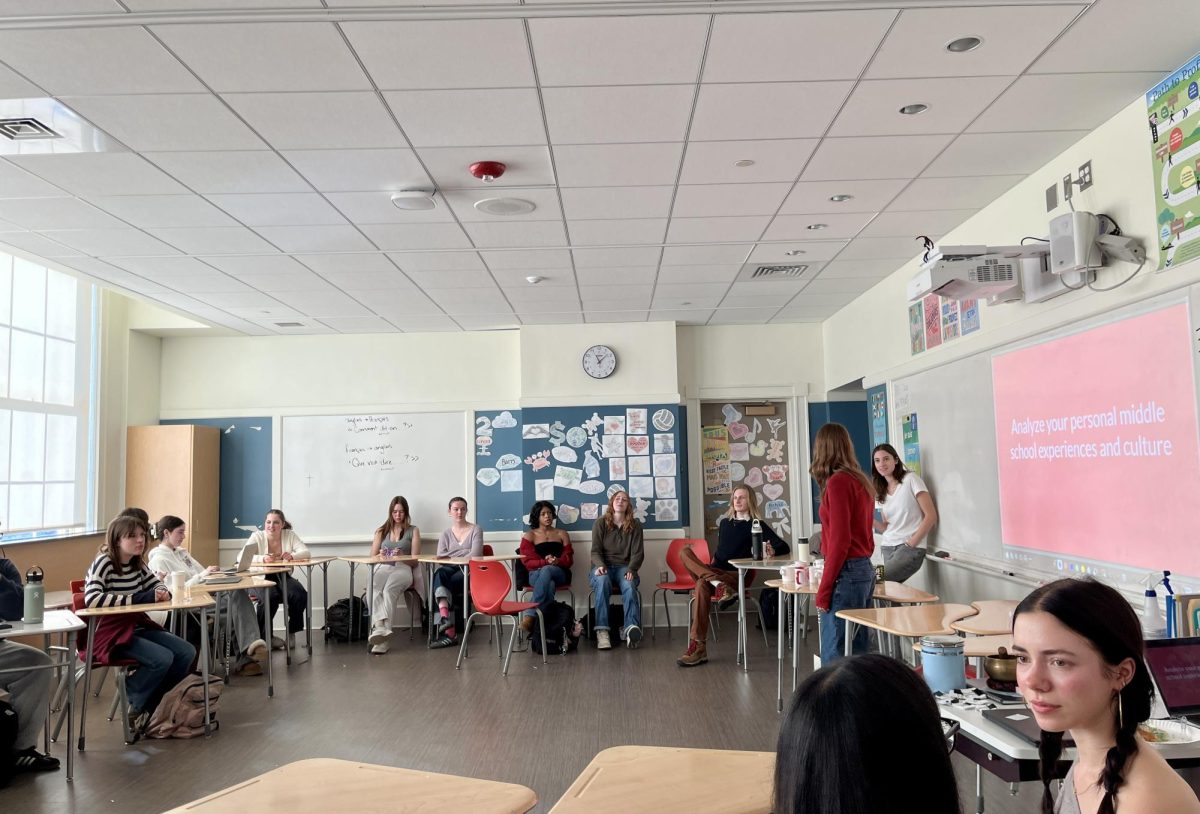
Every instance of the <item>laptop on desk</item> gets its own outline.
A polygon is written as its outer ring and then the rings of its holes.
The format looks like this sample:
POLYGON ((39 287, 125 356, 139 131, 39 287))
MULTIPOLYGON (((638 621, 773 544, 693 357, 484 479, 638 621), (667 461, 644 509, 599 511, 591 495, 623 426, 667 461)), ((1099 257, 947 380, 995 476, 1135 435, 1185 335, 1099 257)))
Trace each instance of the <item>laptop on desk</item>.
POLYGON ((1145 660, 1168 715, 1173 718, 1183 718, 1195 725, 1200 725, 1200 637, 1184 637, 1186 638, 1148 639, 1145 643, 1145 660))
MULTIPOLYGON (((1036 746, 1040 745, 1043 735, 1032 712, 1027 708, 1017 708, 1010 707, 982 711, 982 716, 988 721, 997 725, 1036 746)), ((1064 735, 1062 744, 1064 748, 1072 748, 1075 744, 1069 735, 1064 735)))
POLYGON ((203 577, 201 581, 205 584, 230 584, 240 581, 244 573, 248 571, 252 563, 257 547, 254 543, 248 542, 242 546, 237 562, 234 566, 224 568, 203 577))

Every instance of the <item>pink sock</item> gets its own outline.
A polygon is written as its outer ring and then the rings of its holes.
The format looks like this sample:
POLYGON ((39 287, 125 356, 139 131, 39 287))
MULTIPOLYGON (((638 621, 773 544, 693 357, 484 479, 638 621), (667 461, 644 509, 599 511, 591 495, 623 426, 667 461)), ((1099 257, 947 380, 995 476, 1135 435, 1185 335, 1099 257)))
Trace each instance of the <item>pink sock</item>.
POLYGON ((445 605, 440 605, 439 608, 439 615, 444 618, 448 617, 449 613, 449 608, 445 605))

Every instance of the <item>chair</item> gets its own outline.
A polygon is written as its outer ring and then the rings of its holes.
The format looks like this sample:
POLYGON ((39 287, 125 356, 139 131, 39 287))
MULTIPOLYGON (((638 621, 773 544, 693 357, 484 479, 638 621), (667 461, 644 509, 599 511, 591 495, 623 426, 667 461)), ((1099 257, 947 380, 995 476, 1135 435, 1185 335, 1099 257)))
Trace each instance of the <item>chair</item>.
POLYGON ((669 593, 677 595, 690 593, 695 587, 695 580, 683 565, 681 557, 683 550, 689 546, 702 561, 709 561, 711 557, 707 541, 703 539, 676 538, 670 542, 666 555, 666 562, 675 579, 669 581, 656 583, 655 590, 652 596, 652 613, 651 630, 652 638, 656 638, 656 615, 658 595, 661 591, 668 628, 668 637, 671 633, 671 623, 667 599, 669 593))
MULTIPOLYGON (((110 659, 102 660, 93 656, 92 665, 81 665, 80 670, 114 667, 115 671, 116 693, 112 707, 106 719, 112 721, 119 710, 120 713, 125 744, 135 743, 137 733, 132 732, 129 726, 129 703, 126 688, 126 679, 130 670, 138 667, 138 661, 131 659, 110 659)), ((85 606, 83 591, 74 591, 77 582, 72 582, 72 607, 76 612, 85 606)), ((86 719, 88 698, 84 692, 80 719, 86 719)), ((57 739, 62 720, 61 715, 55 729, 54 737, 57 739)), ((82 662, 86 657, 86 650, 78 650, 78 657, 82 662)), ((82 734, 80 740, 80 749, 82 752, 82 734)), ((78 581, 81 588, 83 583, 78 581)))
MULTIPOLYGON (((525 610, 534 610, 537 616, 541 640, 545 642, 544 618, 536 603, 505 600, 512 588, 512 581, 503 563, 471 560, 469 564, 470 582, 470 598, 476 609, 468 618, 461 636, 460 650, 455 668, 460 670, 463 658, 467 656, 468 639, 472 624, 477 616, 489 617, 502 626, 502 619, 510 617, 513 626, 503 664, 502 675, 506 676, 519 628, 519 615, 525 610)), ((543 646, 543 664, 547 663, 545 650, 543 646)), ((499 652, 500 642, 497 636, 497 647, 499 652)))
MULTIPOLYGON (((590 612, 594 605, 594 599, 595 593, 593 588, 589 587, 588 606, 589 614, 584 619, 585 634, 591 639, 591 616, 590 612)), ((624 600, 619 588, 614 588, 610 590, 610 605, 612 599, 624 600)), ((637 590, 640 606, 644 607, 644 598, 639 587, 637 590)), ((574 614, 574 599, 572 595, 572 610, 574 614)), ((589 565, 589 585, 590 587, 590 573, 591 569, 589 565)))
MULTIPOLYGON (((519 558, 513 561, 513 569, 517 582, 522 586, 518 592, 519 597, 531 595, 533 589, 529 582, 529 573, 522 560, 519 558)), ((576 600, 569 582, 560 586, 556 586, 555 593, 566 592, 569 596, 573 616, 576 612, 576 600)), ((568 580, 571 573, 568 569, 568 580)), ((519 547, 516 553, 520 554, 519 547)))

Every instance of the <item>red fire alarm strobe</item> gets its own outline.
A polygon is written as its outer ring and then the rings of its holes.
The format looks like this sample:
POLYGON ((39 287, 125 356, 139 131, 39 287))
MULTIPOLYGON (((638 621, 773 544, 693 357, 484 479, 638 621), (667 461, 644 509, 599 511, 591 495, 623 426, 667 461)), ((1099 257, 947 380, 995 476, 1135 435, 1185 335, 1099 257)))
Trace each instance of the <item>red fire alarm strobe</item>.
POLYGON ((489 183, 502 176, 506 170, 506 166, 503 162, 489 161, 478 161, 469 166, 469 170, 472 175, 486 183, 489 183))

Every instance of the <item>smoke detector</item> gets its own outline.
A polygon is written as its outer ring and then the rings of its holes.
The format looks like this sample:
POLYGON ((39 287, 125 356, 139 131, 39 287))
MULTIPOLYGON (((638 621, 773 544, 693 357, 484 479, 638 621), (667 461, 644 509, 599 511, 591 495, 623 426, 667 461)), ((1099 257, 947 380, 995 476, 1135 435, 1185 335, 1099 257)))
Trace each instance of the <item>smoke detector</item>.
POLYGON ((506 167, 505 163, 494 161, 479 161, 470 165, 469 170, 472 175, 478 179, 486 183, 490 183, 499 178, 504 174, 506 167))
POLYGON ((391 201, 395 207, 402 210, 415 211, 431 210, 435 208, 435 190, 429 189, 407 189, 396 192, 391 195, 391 201))
POLYGON ((527 214, 535 210, 536 206, 533 202, 523 199, 508 197, 485 198, 474 203, 474 207, 478 210, 487 214, 502 216, 509 216, 527 214))

